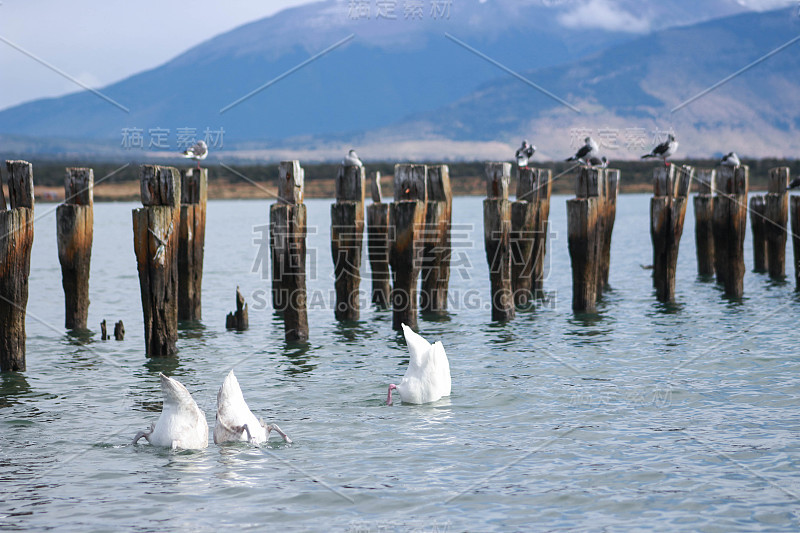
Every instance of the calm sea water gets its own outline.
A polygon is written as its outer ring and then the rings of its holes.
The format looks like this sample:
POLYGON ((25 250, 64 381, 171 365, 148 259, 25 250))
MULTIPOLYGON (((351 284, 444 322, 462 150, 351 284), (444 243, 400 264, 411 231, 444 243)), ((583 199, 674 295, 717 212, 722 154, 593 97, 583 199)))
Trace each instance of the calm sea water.
MULTIPOLYGON (((451 314, 443 321, 419 321, 424 337, 444 342, 451 364, 453 396, 428 406, 384 405, 387 384, 401 378, 408 360, 403 340, 391 328, 391 313, 363 309, 360 323, 345 327, 333 320, 328 201, 309 200, 310 342, 304 346, 286 346, 281 323, 266 306, 269 285, 259 261, 268 257, 259 228, 268 222, 268 203, 261 201, 210 201, 208 208, 202 323, 181 326, 178 358, 149 361, 144 355, 140 298, 132 242, 131 204, 96 204, 90 311, 91 337, 72 337, 63 330, 63 301, 52 205, 38 204, 28 303, 28 372, 0 376, 0 529, 215 531, 230 526, 245 530, 424 531, 607 530, 798 531, 800 504, 800 353, 796 326, 800 305, 791 283, 771 283, 765 276, 747 272, 743 302, 727 301, 714 283, 696 279, 692 209, 688 211, 677 276, 677 305, 656 304, 646 264, 651 263, 647 196, 621 196, 612 246, 611 285, 595 317, 577 317, 570 311, 571 278, 566 238, 566 197, 553 197, 547 304, 520 313, 509 325, 491 324, 479 198, 456 198, 451 314), (250 406, 257 415, 280 425, 295 441, 289 446, 276 439, 262 449, 240 444, 178 453, 130 443, 133 435, 157 419, 161 404, 158 371, 176 377, 189 388, 213 428, 216 393, 229 369, 234 368, 250 406), (237 334, 223 328, 239 284, 250 305, 250 330, 237 334), (125 342, 99 341, 99 322, 125 320, 125 342)), ((752 267, 748 235, 747 264, 752 267)))

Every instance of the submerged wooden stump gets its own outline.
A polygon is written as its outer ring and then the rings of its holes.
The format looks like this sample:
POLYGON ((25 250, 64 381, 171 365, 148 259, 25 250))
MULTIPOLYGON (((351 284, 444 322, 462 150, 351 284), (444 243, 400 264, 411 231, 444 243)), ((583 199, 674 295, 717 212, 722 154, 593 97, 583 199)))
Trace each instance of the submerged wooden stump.
POLYGON ((306 272, 306 250, 307 216, 306 206, 303 204, 304 172, 298 160, 281 162, 279 166, 278 187, 280 203, 273 204, 270 209, 270 237, 273 266, 272 274, 273 304, 275 310, 283 314, 285 333, 285 340, 289 342, 307 340, 309 336, 307 311, 306 272))
POLYGON ((178 298, 178 238, 180 223, 180 212, 181 185, 179 172, 176 168, 142 164, 140 168, 141 184, 141 197, 144 207, 133 210, 134 249, 136 254, 144 321, 146 355, 149 357, 171 356, 177 352, 178 298))
POLYGON ((447 314, 447 300, 449 283, 451 251, 450 245, 452 208, 452 193, 449 176, 449 167, 445 165, 434 165, 427 168, 427 180, 428 198, 423 243, 423 254, 421 271, 420 308, 423 313, 441 316, 447 314))
POLYGON ((483 202, 484 225, 484 239, 486 256, 489 267, 492 320, 499 322, 509 321, 515 317, 514 291, 512 281, 511 232, 512 228, 511 217, 511 204, 508 199, 509 194, 511 163, 488 162, 484 165, 487 187, 487 199, 483 202))
POLYGON ((394 238, 390 235, 392 226, 389 217, 389 204, 382 203, 382 196, 380 186, 380 172, 375 172, 371 177, 372 204, 367 207, 368 254, 370 265, 372 281, 371 301, 379 309, 386 309, 390 308, 391 286, 391 276, 389 260, 390 250, 390 244, 394 238))
POLYGON ((207 169, 181 169, 181 195, 178 263, 178 320, 195 321, 202 319, 202 286, 207 198, 207 169))
POLYGON ((694 171, 690 166, 678 167, 673 164, 668 167, 655 167, 653 178, 654 196, 651 200, 651 238, 653 246, 653 283, 658 301, 663 302, 674 302, 676 271, 680 240, 682 235, 689 192, 694 171))
POLYGON ((115 324, 114 330, 114 334, 115 340, 120 341, 124 340, 125 330, 124 325, 122 319, 115 324))
POLYGON ((33 222, 34 196, 32 164, 24 161, 7 161, 9 204, 7 209, 5 197, 3 193, 3 181, 0 177, 0 372, 26 371, 26 336, 25 323, 28 294, 31 252, 34 233, 33 222))
POLYGON ((66 172, 65 187, 65 202, 58 206, 56 213, 58 254, 62 273, 62 284, 65 296, 65 327, 70 330, 85 330, 87 326, 89 302, 89 282, 93 234, 93 170, 89 168, 68 168, 66 172))
POLYGON ((697 169, 697 177, 698 191, 694 199, 695 227, 695 237, 697 260, 698 275, 702 277, 710 277, 714 275, 714 251, 713 228, 713 211, 714 199, 713 194, 716 188, 716 171, 712 169, 697 169))
POLYGON ((248 308, 243 295, 242 295, 238 286, 237 285, 236 294, 236 310, 228 314, 226 318, 226 329, 234 329, 238 331, 243 331, 249 328, 248 308))
POLYGON ((717 282, 724 286, 725 295, 731 298, 741 298, 743 294, 743 279, 745 271, 744 258, 744 245, 747 217, 747 197, 749 182, 749 168, 743 165, 738 168, 723 166, 718 167, 717 172, 718 193, 714 200, 714 212, 713 216, 715 268, 717 282))
POLYGON ((394 202, 390 205, 391 237, 390 260, 393 282, 392 286, 393 330, 400 331, 403 324, 417 330, 417 285, 422 263, 423 239, 426 216, 427 186, 427 169, 426 165, 398 164, 395 167, 394 184, 394 202))
POLYGON ((580 171, 576 184, 576 198, 567 201, 568 228, 568 244, 571 262, 573 289, 572 308, 575 313, 590 313, 595 311, 599 290, 599 264, 601 256, 603 237, 603 217, 601 206, 603 201, 604 177, 604 169, 592 168, 583 166, 580 171))
POLYGON ((365 224, 364 216, 365 180, 365 168, 356 166, 341 166, 336 179, 336 201, 331 207, 331 247, 334 265, 336 300, 334 313, 337 320, 344 321, 354 321, 359 319, 360 313, 359 290, 361 279, 360 271, 362 256, 363 237, 365 224))

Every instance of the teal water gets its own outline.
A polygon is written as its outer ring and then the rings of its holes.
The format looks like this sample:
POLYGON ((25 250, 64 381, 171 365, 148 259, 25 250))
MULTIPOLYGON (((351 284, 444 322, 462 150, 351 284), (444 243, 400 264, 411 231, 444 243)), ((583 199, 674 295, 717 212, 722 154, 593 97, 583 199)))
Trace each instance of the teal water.
MULTIPOLYGON (((437 321, 419 320, 422 335, 445 343, 454 383, 451 397, 426 406, 384 405, 387 385, 403 375, 407 356, 403 341, 391 328, 391 314, 364 308, 361 322, 346 327, 335 322, 330 301, 333 285, 329 240, 329 201, 309 200, 309 316, 311 339, 307 346, 285 346, 281 321, 265 305, 269 283, 259 270, 261 232, 253 229, 268 222, 268 203, 261 201, 211 201, 208 208, 202 323, 181 326, 178 358, 149 361, 144 355, 140 297, 132 244, 131 211, 137 204, 96 204, 89 336, 72 337, 63 330, 63 302, 52 205, 37 204, 28 317, 28 370, 0 377, 0 530, 157 531, 216 531, 226 527, 304 531, 511 531, 550 530, 795 531, 799 530, 800 356, 796 324, 800 306, 792 283, 777 283, 748 271, 743 302, 727 301, 714 283, 696 279, 692 206, 688 210, 677 275, 677 305, 666 307, 655 302, 649 272, 639 265, 651 263, 647 195, 620 196, 612 247, 611 286, 594 317, 576 317, 571 311, 571 275, 567 249, 565 196, 552 199, 547 304, 518 314, 511 324, 491 324, 479 198, 456 198, 450 317, 437 321), (179 453, 129 443, 134 434, 156 420, 161 406, 158 371, 176 377, 188 387, 213 427, 216 391, 233 367, 253 412, 279 425, 295 440, 290 446, 277 439, 261 449, 240 444, 179 453), (225 331, 225 315, 232 309, 237 284, 250 304, 250 330, 240 333, 225 331), (99 341, 99 322, 123 320, 128 331, 124 342, 99 341)), ((746 264, 752 267, 748 235, 746 264)))

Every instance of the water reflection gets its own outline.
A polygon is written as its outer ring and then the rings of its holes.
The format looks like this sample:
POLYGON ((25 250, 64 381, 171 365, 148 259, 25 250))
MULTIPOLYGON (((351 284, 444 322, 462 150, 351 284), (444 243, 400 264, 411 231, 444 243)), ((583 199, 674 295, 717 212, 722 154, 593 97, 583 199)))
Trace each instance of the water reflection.
POLYGON ((318 365, 312 362, 316 357, 310 354, 312 350, 312 345, 306 341, 297 341, 293 342, 285 342, 284 354, 291 365, 286 367, 286 372, 292 376, 305 374, 315 370, 318 365))
POLYGON ((10 372, 8 373, 0 373, 0 408, 7 407, 20 403, 19 398, 26 396, 30 393, 30 387, 24 374, 16 372, 10 372))

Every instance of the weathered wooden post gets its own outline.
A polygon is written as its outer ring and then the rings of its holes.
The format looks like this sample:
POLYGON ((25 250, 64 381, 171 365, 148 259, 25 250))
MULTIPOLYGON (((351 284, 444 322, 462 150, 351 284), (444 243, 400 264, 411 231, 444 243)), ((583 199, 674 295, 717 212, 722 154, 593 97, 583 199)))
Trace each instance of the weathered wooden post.
POLYGON ((207 169, 181 169, 181 197, 178 265, 178 320, 195 321, 202 319, 202 306, 201 302, 207 195, 207 169))
POLYGON ((752 235, 754 271, 760 273, 767 272, 768 268, 766 226, 766 203, 764 195, 754 195, 750 200, 749 212, 752 235))
POLYGON ((144 321, 146 355, 150 357, 168 356, 177 353, 178 298, 178 236, 180 224, 180 210, 181 188, 180 175, 177 168, 143 164, 140 168, 140 180, 141 200, 144 207, 133 210, 134 249, 136 254, 144 321))
POLYGON ((34 200, 33 171, 31 163, 23 161, 5 161, 8 172, 8 209, 3 192, 3 181, 0 177, 0 372, 26 371, 26 336, 25 323, 28 294, 31 252, 34 234, 33 221, 34 200))
POLYGON ((423 244, 423 234, 425 226, 427 193, 427 169, 426 165, 404 164, 396 164, 395 168, 394 183, 394 201, 391 205, 390 214, 392 238, 391 242, 390 261, 393 279, 392 289, 393 329, 402 330, 401 325, 405 324, 413 329, 417 330, 417 286, 422 260, 423 244))
POLYGON ((714 247, 716 281, 724 286, 725 295, 732 298, 741 298, 743 294, 743 279, 745 271, 743 248, 747 221, 747 198, 749 183, 749 168, 744 165, 737 168, 725 166, 718 167, 717 174, 718 193, 714 200, 714 247))
POLYGON ((114 333, 115 340, 120 341, 124 340, 125 330, 124 325, 122 320, 115 322, 114 333))
POLYGON ((778 167, 770 170, 768 189, 765 199, 766 207, 766 221, 767 263, 770 278, 781 280, 785 278, 785 255, 787 236, 787 226, 789 210, 789 197, 787 190, 790 180, 790 167, 778 167))
POLYGON ((500 322, 511 320, 515 317, 514 295, 511 274, 511 204, 509 198, 511 163, 488 162, 484 165, 487 187, 487 199, 483 201, 484 221, 484 238, 486 255, 489 268, 491 295, 492 320, 500 322))
POLYGON ((682 234, 690 187, 694 169, 686 166, 678 167, 674 164, 667 167, 655 167, 653 177, 654 196, 651 200, 650 220, 651 224, 651 238, 653 246, 653 284, 656 290, 657 299, 662 302, 673 302, 675 293, 675 282, 679 245, 682 234))
POLYGON ((593 168, 582 166, 576 184, 576 198, 567 201, 568 228, 568 244, 572 269, 573 289, 572 308, 575 313, 590 313, 595 311, 598 292, 598 281, 602 234, 602 215, 600 209, 604 184, 604 169, 593 168))
POLYGON ((509 237, 511 268, 511 278, 513 297, 515 305, 526 305, 533 297, 534 265, 537 258, 533 249, 539 235, 538 214, 540 189, 537 183, 537 179, 540 169, 526 168, 517 168, 517 187, 516 194, 517 200, 511 203, 510 214, 510 230, 509 237))
POLYGON ((334 265, 336 299, 335 318, 341 321, 354 321, 359 319, 360 310, 359 293, 361 278, 360 273, 364 228, 365 169, 361 166, 341 166, 335 181, 336 202, 331 206, 331 247, 334 265))
POLYGON ((549 221, 550 201, 552 189, 552 169, 535 169, 533 185, 537 191, 538 197, 536 231, 537 231, 532 250, 533 262, 532 276, 533 280, 532 288, 534 296, 539 297, 543 295, 544 277, 544 269, 549 229, 549 221))
POLYGON ((792 240, 793 257, 795 277, 795 290, 800 292, 800 196, 796 195, 790 195, 790 209, 792 240))
POLYGON ((306 253, 307 211, 303 202, 304 180, 304 172, 297 160, 281 162, 279 166, 278 186, 279 202, 272 205, 270 209, 270 237, 273 269, 272 276, 273 303, 275 310, 283 314, 285 330, 285 341, 308 340, 309 334, 307 311, 306 275, 306 253))
POLYGON ((698 191, 694 198, 695 230, 695 236, 698 271, 698 275, 702 277, 710 277, 714 275, 714 251, 713 228, 713 211, 714 199, 713 194, 716 188, 716 169, 697 169, 697 175, 698 191))
POLYGON ((100 324, 101 328, 101 340, 108 340, 109 338, 107 331, 107 322, 105 318, 100 324))
POLYGON ((421 276, 420 308, 423 313, 442 316, 447 313, 447 299, 449 283, 451 251, 450 244, 452 209, 452 193, 449 177, 449 167, 445 165, 434 165, 427 168, 427 186, 428 190, 421 276))
POLYGON ((226 318, 226 329, 234 329, 238 331, 243 331, 249 329, 248 308, 243 295, 242 295, 238 286, 237 285, 236 294, 236 311, 229 313, 226 318))
POLYGON ((610 262, 611 241, 616 214, 616 206, 618 194, 620 174, 620 170, 614 169, 605 169, 604 176, 602 203, 600 209, 601 209, 602 221, 601 247, 599 259, 598 288, 599 293, 609 288, 610 262))
POLYGON ((372 294, 371 301, 380 309, 388 309, 390 305, 391 289, 391 277, 389 261, 390 251, 390 244, 393 239, 390 234, 392 228, 389 217, 389 204, 383 203, 380 185, 381 174, 377 171, 372 174, 370 181, 371 186, 372 204, 367 207, 367 218, 368 252, 372 278, 372 294))
POLYGON ((67 168, 66 172, 65 185, 65 202, 58 206, 56 213, 58 254, 62 273, 62 284, 65 296, 65 328, 69 330, 85 330, 87 326, 89 302, 89 281, 93 234, 93 170, 89 168, 67 168))

